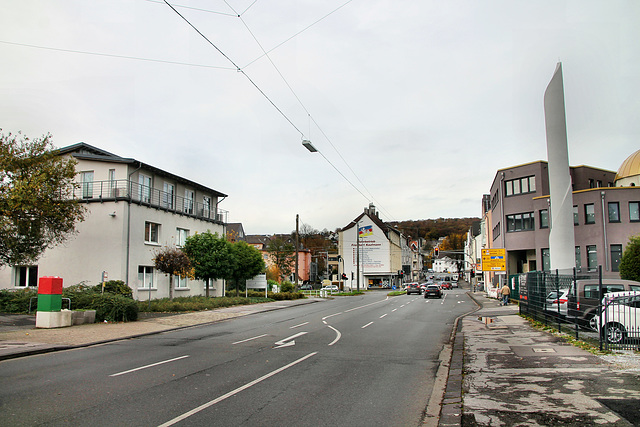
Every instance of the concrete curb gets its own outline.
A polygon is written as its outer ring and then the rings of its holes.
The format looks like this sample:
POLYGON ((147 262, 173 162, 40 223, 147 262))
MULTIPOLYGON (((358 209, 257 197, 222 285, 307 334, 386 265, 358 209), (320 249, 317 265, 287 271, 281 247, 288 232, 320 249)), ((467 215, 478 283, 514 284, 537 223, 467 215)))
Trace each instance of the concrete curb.
POLYGON ((466 293, 477 306, 475 310, 460 316, 455 320, 450 339, 451 353, 448 363, 449 367, 446 387, 441 404, 441 410, 438 425, 439 427, 458 426, 462 426, 463 405, 462 396, 464 357, 464 335, 461 330, 460 320, 465 317, 469 316, 482 309, 483 305, 474 298, 471 292, 466 293))

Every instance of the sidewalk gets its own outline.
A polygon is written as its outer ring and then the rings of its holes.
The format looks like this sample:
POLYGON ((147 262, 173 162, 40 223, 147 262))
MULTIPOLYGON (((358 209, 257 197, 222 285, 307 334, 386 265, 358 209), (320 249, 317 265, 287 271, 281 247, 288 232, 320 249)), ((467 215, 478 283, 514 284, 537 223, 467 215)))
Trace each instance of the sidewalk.
POLYGON ((18 357, 86 346, 124 339, 154 334, 176 329, 216 322, 247 315, 324 301, 325 300, 310 298, 297 300, 279 301, 259 304, 236 306, 207 311, 170 315, 162 315, 140 319, 134 322, 120 323, 100 323, 76 325, 71 327, 50 329, 35 329, 35 316, 14 315, 0 316, 0 361, 18 357))
POLYGON ((497 300, 487 298, 484 292, 469 293, 482 309, 459 319, 446 391, 439 426, 587 426, 596 425, 623 426, 640 425, 640 355, 632 353, 622 355, 598 356, 569 344, 552 334, 532 328, 528 321, 519 316, 517 304, 502 307, 497 300))

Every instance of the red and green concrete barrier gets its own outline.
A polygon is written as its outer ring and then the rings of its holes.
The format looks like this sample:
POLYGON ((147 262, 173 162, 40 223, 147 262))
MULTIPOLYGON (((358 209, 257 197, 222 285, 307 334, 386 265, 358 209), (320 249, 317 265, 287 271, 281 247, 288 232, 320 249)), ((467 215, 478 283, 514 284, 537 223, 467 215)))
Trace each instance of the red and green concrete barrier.
POLYGON ((38 301, 36 317, 36 328, 54 328, 71 326, 72 322, 72 312, 68 310, 61 310, 62 304, 62 297, 63 279, 59 277, 42 277, 39 279, 38 292, 38 301))

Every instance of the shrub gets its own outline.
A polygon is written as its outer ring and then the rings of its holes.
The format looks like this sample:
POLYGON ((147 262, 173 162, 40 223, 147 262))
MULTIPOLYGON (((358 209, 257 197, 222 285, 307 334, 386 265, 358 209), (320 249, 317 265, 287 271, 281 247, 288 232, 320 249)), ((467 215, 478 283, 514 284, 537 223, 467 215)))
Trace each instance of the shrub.
POLYGON ((271 293, 272 292, 268 293, 268 298, 279 301, 286 300, 293 300, 298 299, 305 298, 305 295, 299 292, 287 292, 271 293))
POLYGON ((280 292, 283 293, 288 293, 293 291, 294 290, 294 286, 291 282, 285 281, 280 285, 280 292))
MULTIPOLYGON (((28 313, 30 301, 32 297, 37 297, 37 292, 35 289, 22 289, 15 291, 4 290, 0 291, 0 312, 11 313, 28 313)), ((36 306, 36 302, 34 299, 32 306, 32 311, 36 306)))
POLYGON ((113 293, 111 294, 121 295, 129 298, 133 298, 133 294, 132 289, 121 280, 111 280, 95 286, 94 288, 97 292, 102 293, 102 287, 104 284, 104 292, 113 293))
POLYGON ((134 321, 138 319, 138 305, 135 300, 119 295, 107 293, 100 295, 94 302, 95 306, 92 308, 96 310, 96 321, 101 321, 105 320, 110 321, 134 321))

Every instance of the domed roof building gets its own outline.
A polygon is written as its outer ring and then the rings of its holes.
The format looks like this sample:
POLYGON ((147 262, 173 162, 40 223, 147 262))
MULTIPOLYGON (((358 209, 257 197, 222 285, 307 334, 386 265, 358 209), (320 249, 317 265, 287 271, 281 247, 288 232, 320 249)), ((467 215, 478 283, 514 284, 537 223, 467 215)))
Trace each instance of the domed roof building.
POLYGON ((630 186, 640 186, 640 149, 627 158, 620 167, 616 175, 615 184, 617 187, 630 186))

